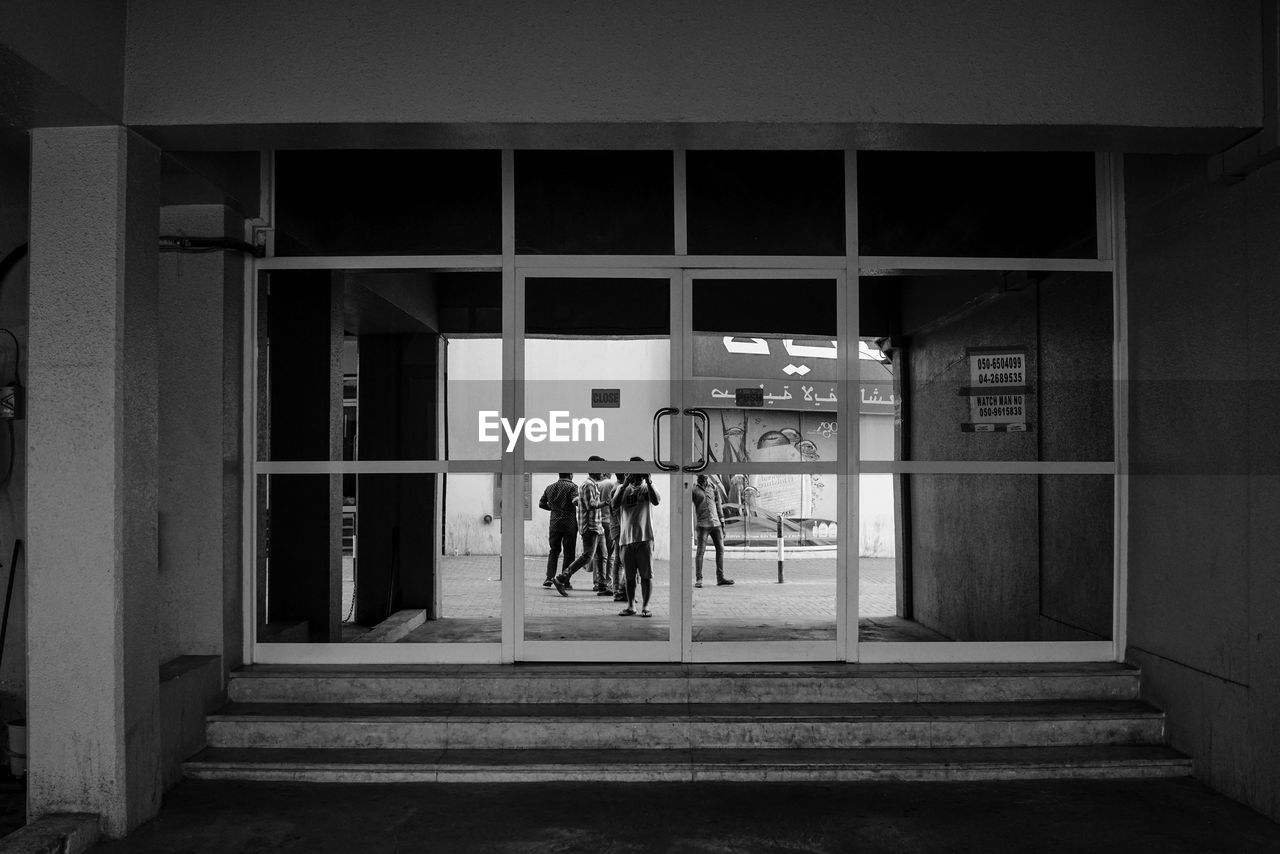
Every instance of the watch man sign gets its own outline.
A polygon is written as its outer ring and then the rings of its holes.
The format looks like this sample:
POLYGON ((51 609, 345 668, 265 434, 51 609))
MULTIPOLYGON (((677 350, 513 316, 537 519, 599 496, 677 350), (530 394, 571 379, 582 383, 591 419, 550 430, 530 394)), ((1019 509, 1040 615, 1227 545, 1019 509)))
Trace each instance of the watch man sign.
POLYGON ((970 432, 1023 432, 1027 430, 1027 398, 1030 392, 1027 376, 1027 349, 1022 347, 993 347, 989 348, 970 348, 965 351, 969 362, 969 385, 959 391, 968 396, 970 420, 961 425, 963 430, 970 432))

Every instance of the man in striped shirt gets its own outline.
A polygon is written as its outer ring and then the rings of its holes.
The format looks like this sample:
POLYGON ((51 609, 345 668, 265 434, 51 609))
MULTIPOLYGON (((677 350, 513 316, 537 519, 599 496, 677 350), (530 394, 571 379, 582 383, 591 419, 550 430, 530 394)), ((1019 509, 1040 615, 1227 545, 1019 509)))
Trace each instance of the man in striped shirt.
MULTIPOLYGON (((602 475, 598 473, 590 473, 580 486, 577 511, 577 522, 582 543, 582 551, 578 558, 566 566, 562 574, 553 581, 560 591, 572 589, 571 582, 572 575, 583 566, 588 564, 592 565, 593 591, 600 595, 613 595, 606 585, 601 592, 601 572, 596 554, 598 541, 604 531, 604 519, 603 510, 606 506, 602 498, 599 482, 602 475)), ((604 461, 600 458, 593 456, 590 461, 604 461)))
POLYGON ((614 601, 626 601, 625 586, 621 577, 620 555, 618 550, 619 530, 619 518, 617 510, 612 503, 613 494, 624 478, 620 473, 615 477, 606 473, 599 482, 602 500, 605 504, 604 512, 604 535, 598 540, 602 569, 601 588, 612 589, 614 601))

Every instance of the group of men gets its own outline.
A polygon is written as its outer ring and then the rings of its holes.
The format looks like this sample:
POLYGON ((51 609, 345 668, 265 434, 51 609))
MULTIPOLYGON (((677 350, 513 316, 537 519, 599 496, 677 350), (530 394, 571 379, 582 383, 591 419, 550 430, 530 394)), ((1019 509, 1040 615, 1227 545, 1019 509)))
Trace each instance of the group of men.
MULTIPOLYGON (((580 486, 573 482, 571 473, 559 473, 559 479, 545 489, 538 506, 550 512, 548 561, 544 586, 568 597, 574 573, 590 563, 594 593, 598 596, 612 596, 615 602, 626 602, 619 616, 636 616, 635 601, 638 581, 642 599, 639 617, 651 617, 649 606, 652 589, 652 545, 654 540, 650 509, 661 501, 648 473, 617 474, 590 473, 580 486), (582 553, 575 558, 576 538, 581 537, 582 553), (560 573, 555 572, 562 555, 564 563, 560 573)), ((706 539, 709 535, 716 549, 717 585, 726 586, 735 583, 724 575, 723 515, 719 491, 701 474, 692 495, 697 521, 696 587, 702 587, 702 566, 706 539)), ((591 456, 588 462, 605 462, 601 456, 591 456)), ((630 461, 643 461, 642 457, 632 457, 630 461)))

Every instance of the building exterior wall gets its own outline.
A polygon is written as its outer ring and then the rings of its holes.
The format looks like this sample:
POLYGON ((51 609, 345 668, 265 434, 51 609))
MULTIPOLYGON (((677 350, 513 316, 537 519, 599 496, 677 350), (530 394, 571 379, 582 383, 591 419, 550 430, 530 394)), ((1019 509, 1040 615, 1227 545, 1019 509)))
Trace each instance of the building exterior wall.
POLYGON ((1144 693, 1168 713, 1172 743, 1195 757, 1198 777, 1274 818, 1280 818, 1280 715, 1280 587, 1275 570, 1280 546, 1280 447, 1280 280, 1280 165, 1266 166, 1236 184, 1210 183, 1201 158, 1126 157, 1129 327, 1131 376, 1128 659, 1142 667, 1144 693))
MULTIPOLYGON (((1114 3, 878 2, 648 4, 394 3, 362 15, 344 0, 309 3, 177 0, 14 2, 0 3, 0 118, 20 129, 110 123, 201 148, 251 149, 301 145, 600 145, 831 146, 1127 149, 1216 152, 1262 123, 1261 0, 1114 3)), ((1129 659, 1143 666, 1150 699, 1169 711, 1174 743, 1196 756, 1206 781, 1280 818, 1280 715, 1280 594, 1275 579, 1280 501, 1278 305, 1273 271, 1280 268, 1280 173, 1274 165, 1231 187, 1207 184, 1203 158, 1132 157, 1129 161, 1129 277, 1132 359, 1129 659)), ((154 398, 153 250, 157 168, 147 147, 116 125, 87 131, 99 145, 86 168, 71 137, 38 133, 43 158, 34 183, 42 207, 33 221, 32 329, 42 330, 32 354, 32 406, 47 429, 33 445, 30 491, 35 565, 50 586, 29 595, 33 703, 45 717, 32 731, 34 809, 99 810, 118 835, 158 805, 156 672, 164 654, 184 651, 171 634, 161 648, 147 626, 154 612, 157 488, 154 398), (69 686, 92 689, 93 709, 60 703, 69 686), (62 256, 57 239, 75 229, 79 254, 62 256), (99 349, 73 365, 64 356, 89 345, 99 349), (87 297, 126 319, 91 311, 87 297), (73 523, 88 534, 65 538, 73 523)), ((239 597, 224 594, 223 643, 236 636, 239 597)), ((11 286, 0 297, 0 323, 26 310, 11 286)), ((14 531, 0 533, 0 556, 23 525, 21 502, 9 495, 14 531)), ((11 643, 0 687, 16 686, 11 643)))
POLYGON ((501 0, 380 4, 357 11, 346 0, 316 0, 303 13, 289 0, 231 0, 214 5, 191 0, 134 0, 129 7, 126 122, 132 125, 215 125, 305 123, 402 123, 827 122, 952 125, 1081 125, 1171 128, 1257 125, 1260 118, 1260 8, 1256 0, 1186 0, 1119 4, 1098 0, 1063 4, 1047 0, 1013 3, 992 0, 783 4, 761 0, 747 2, 608 4, 571 0, 550 6, 501 0))

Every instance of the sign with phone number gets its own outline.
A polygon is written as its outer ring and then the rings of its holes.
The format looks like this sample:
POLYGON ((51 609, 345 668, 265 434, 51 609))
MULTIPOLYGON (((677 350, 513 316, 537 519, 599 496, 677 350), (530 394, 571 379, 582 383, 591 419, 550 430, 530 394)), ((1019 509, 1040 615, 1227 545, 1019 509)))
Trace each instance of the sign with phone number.
POLYGON ((966 432, 1023 432, 1027 430, 1027 397, 1029 393, 1027 378, 1027 349, 1019 347, 973 348, 966 351, 969 362, 969 386, 960 391, 969 396, 969 409, 970 421, 961 425, 966 432))

